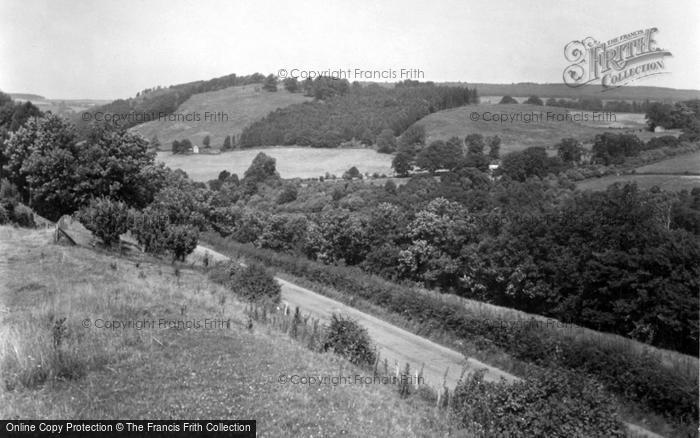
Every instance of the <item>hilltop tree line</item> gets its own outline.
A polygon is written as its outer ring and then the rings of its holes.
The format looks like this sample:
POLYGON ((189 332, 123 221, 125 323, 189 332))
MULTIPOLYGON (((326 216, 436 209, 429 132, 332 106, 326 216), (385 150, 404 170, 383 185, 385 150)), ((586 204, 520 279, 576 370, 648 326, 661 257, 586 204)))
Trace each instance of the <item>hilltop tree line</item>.
POLYGON ((275 110, 264 118, 246 127, 241 134, 240 145, 244 148, 271 145, 298 145, 316 147, 337 147, 342 143, 354 139, 365 144, 374 144, 383 130, 390 130, 396 137, 416 121, 433 112, 477 102, 476 90, 463 87, 448 87, 425 84, 405 84, 390 88, 373 85, 363 87, 356 83, 351 86, 346 80, 335 80, 327 78, 318 78, 310 84, 316 101, 293 105, 275 110))
MULTIPOLYGON (((639 101, 612 100, 604 101, 601 99, 591 97, 575 99, 549 98, 545 101, 537 96, 531 96, 523 103, 544 106, 559 107, 589 111, 603 111, 629 113, 644 113, 648 116, 650 112, 658 112, 659 108, 664 112, 669 113, 676 105, 658 102, 653 102, 649 100, 639 101)), ((518 104, 518 101, 511 96, 505 95, 500 99, 499 104, 518 104)), ((698 106, 694 101, 687 101, 678 103, 687 106, 698 106)), ((666 127, 670 127, 673 123, 668 123, 666 127)))

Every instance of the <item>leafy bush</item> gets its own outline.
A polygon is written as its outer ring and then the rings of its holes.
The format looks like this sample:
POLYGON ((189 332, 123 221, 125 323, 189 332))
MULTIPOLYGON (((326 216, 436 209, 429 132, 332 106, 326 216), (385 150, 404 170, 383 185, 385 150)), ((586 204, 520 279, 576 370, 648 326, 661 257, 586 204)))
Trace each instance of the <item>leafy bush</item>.
POLYGON ((620 164, 624 163, 626 157, 633 157, 639 155, 639 152, 643 150, 645 146, 638 137, 633 134, 616 133, 607 132, 596 135, 591 151, 593 156, 593 162, 606 165, 616 164, 620 164))
POLYGON ((139 213, 135 214, 131 229, 138 241, 144 248, 145 252, 153 254, 161 254, 166 250, 167 246, 168 230, 170 223, 167 215, 157 209, 149 207, 139 213))
POLYGON ((357 178, 361 178, 362 176, 358 169, 354 166, 353 166, 342 175, 343 179, 350 180, 357 178))
POLYGON ((22 204, 19 204, 15 206, 13 213, 13 222, 22 227, 32 228, 36 226, 34 219, 34 215, 32 210, 28 207, 22 204))
POLYGON ((0 199, 12 201, 20 201, 20 195, 18 190, 15 184, 13 184, 7 179, 3 178, 0 182, 0 199))
POLYGON ((374 364, 376 360, 376 354, 366 329, 359 325, 356 321, 344 316, 333 314, 329 325, 325 333, 325 337, 322 346, 322 350, 326 351, 330 350, 344 357, 354 364, 360 366, 369 366, 374 364))
POLYGON ((611 400, 596 382, 561 370, 551 369, 544 371, 535 371, 524 380, 511 384, 504 382, 495 383, 483 381, 483 372, 474 373, 458 384, 453 397, 452 413, 462 426, 488 436, 524 437, 539 436, 554 437, 593 436, 606 437, 625 436, 624 426, 618 418, 611 400))
POLYGON ((179 260, 184 261, 185 257, 193 251, 197 246, 199 235, 198 229, 191 225, 171 224, 168 214, 160 209, 149 207, 134 215, 134 219, 131 228, 139 243, 144 246, 144 251, 156 255, 170 253, 174 261, 179 260))
POLYGON ((524 102, 524 104, 528 104, 541 106, 544 105, 543 101, 537 96, 533 96, 535 95, 531 96, 524 102))
POLYGON ((198 242, 199 232, 196 228, 190 225, 173 225, 168 230, 168 236, 166 240, 166 247, 172 255, 174 260, 184 261, 186 256, 193 252, 196 247, 198 242))
POLYGON ((646 149, 656 149, 664 147, 669 147, 674 148, 680 145, 680 140, 676 137, 669 135, 665 135, 667 136, 656 137, 649 140, 646 144, 646 149))
POLYGON ((277 199, 277 204, 284 204, 295 201, 297 198, 298 194, 296 186, 292 184, 288 184, 290 185, 286 185, 280 194, 277 199))
POLYGON ((128 230, 130 215, 130 211, 126 204, 122 202, 112 200, 108 198, 98 198, 90 201, 90 204, 78 211, 76 215, 78 220, 107 246, 119 241, 119 236, 128 230))
POLYGON ((233 270, 234 274, 232 278, 232 286, 235 291, 244 298, 253 301, 264 301, 278 303, 281 298, 281 287, 270 273, 260 264, 254 263, 245 268, 238 268, 233 270))

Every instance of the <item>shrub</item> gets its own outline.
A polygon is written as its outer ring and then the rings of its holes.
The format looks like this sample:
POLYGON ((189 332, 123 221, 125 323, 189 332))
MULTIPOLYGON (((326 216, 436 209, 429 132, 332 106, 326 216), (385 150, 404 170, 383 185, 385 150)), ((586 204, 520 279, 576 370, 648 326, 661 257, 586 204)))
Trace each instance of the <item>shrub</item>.
POLYGON ((283 204, 295 201, 298 194, 296 186, 290 184, 290 185, 285 186, 283 190, 280 194, 277 199, 277 204, 283 204))
POLYGON ((681 143, 679 139, 675 137, 670 135, 664 136, 651 138, 646 145, 646 149, 656 149, 666 147, 674 148, 679 146, 681 143))
POLYGON ((639 155, 639 152, 643 150, 645 146, 637 136, 629 134, 605 132, 605 133, 596 135, 591 151, 593 156, 593 160, 595 163, 607 165, 624 163, 625 157, 633 157, 639 155))
POLYGON ((355 321, 347 317, 335 314, 333 314, 322 344, 322 350, 326 351, 330 350, 344 357, 354 364, 360 366, 370 366, 374 364, 376 360, 376 354, 367 331, 355 321))
POLYGON ((32 228, 36 226, 34 219, 34 215, 32 210, 28 207, 22 204, 19 204, 15 206, 13 213, 13 220, 18 226, 23 227, 32 228))
POLYGON ((129 209, 124 203, 106 198, 98 198, 90 201, 89 205, 82 208, 76 215, 78 220, 107 246, 119 241, 119 236, 127 231, 130 215, 129 209))
POLYGON ((171 223, 167 214, 159 209, 148 207, 141 212, 133 214, 133 218, 131 229, 140 244, 143 245, 145 252, 155 255, 159 255, 169 252, 172 256, 174 261, 180 260, 184 261, 185 257, 189 254, 196 248, 199 236, 199 232, 197 228, 191 225, 176 225, 171 223))
POLYGON ((0 181, 0 199, 13 201, 15 202, 19 201, 20 197, 17 187, 8 180, 4 178, 0 181))
POLYGON ((455 390, 452 407, 452 411, 459 423, 464 427, 489 436, 527 437, 534 436, 561 437, 584 436, 604 436, 608 437, 625 436, 624 426, 618 418, 611 400, 596 382, 561 370, 552 369, 544 371, 538 370, 533 372, 524 380, 511 384, 504 382, 495 383, 483 381, 483 371, 472 374, 465 380, 460 382, 455 390))
POLYGON ((197 245, 198 241, 199 233, 198 229, 190 225, 177 225, 169 227, 165 245, 167 249, 173 255, 173 261, 177 260, 184 261, 186 256, 193 252, 197 245))
POLYGON ((134 219, 131 228, 138 241, 144 248, 145 252, 157 255, 163 253, 167 247, 168 230, 170 223, 167 215, 154 208, 148 207, 141 212, 134 215, 134 219))
POLYGON ((535 95, 531 96, 523 103, 528 104, 542 106, 544 105, 543 101, 537 96, 533 96, 535 95))
POLYGON ((281 287, 270 273, 261 265, 254 263, 245 268, 239 268, 234 270, 234 274, 232 280, 232 286, 235 291, 244 298, 253 301, 263 301, 275 303, 279 302, 281 298, 281 287))
POLYGON ((362 176, 358 169, 354 166, 353 165, 350 169, 343 174, 343 179, 350 180, 357 178, 362 178, 362 176))

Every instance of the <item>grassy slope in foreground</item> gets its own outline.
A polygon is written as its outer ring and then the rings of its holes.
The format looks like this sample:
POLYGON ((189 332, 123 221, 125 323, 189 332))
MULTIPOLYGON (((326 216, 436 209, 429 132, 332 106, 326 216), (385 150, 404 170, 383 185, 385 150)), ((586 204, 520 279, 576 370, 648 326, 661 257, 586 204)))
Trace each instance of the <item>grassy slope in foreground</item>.
POLYGON ((552 147, 563 138, 574 137, 584 143, 592 143, 595 135, 608 131, 620 132, 630 130, 644 141, 655 136, 668 135, 668 133, 655 134, 644 130, 644 114, 615 113, 615 120, 593 120, 591 112, 570 109, 524 104, 477 104, 436 112, 415 123, 426 128, 427 143, 436 140, 446 140, 453 136, 463 138, 467 135, 477 133, 486 136, 498 135, 502 139, 501 154, 524 149, 533 146, 552 147), (486 117, 493 119, 492 114, 504 114, 515 117, 522 112, 523 118, 519 121, 484 121, 485 113, 492 113, 486 117), (568 113, 582 117, 588 116, 588 121, 558 120, 554 117, 568 113), (524 117, 533 113, 537 115, 543 113, 542 117, 526 123, 524 117), (472 113, 476 113, 479 117, 477 121, 472 120, 472 113), (553 119, 547 120, 547 112, 554 114, 553 119))
POLYGON ((196 181, 206 181, 217 178, 219 173, 223 170, 227 170, 242 177, 257 154, 261 151, 277 160, 276 167, 282 178, 309 178, 323 176, 327 172, 339 177, 352 166, 356 166, 361 173, 392 175, 391 162, 393 155, 381 154, 371 149, 329 149, 294 147, 272 147, 240 150, 219 154, 210 155, 206 154, 192 155, 174 155, 169 152, 159 152, 157 159, 171 168, 184 170, 190 178, 196 181))
POLYGON ((418 436, 445 435, 444 421, 418 399, 399 400, 394 388, 380 385, 279 385, 278 375, 337 376, 341 367, 344 375, 364 374, 336 356, 314 353, 264 327, 256 326, 251 332, 244 328, 243 306, 227 291, 196 271, 182 269, 178 278, 172 267, 146 259, 139 262, 85 249, 50 244, 51 232, 16 229, 2 225, 0 235, 0 331, 0 370, 3 384, 0 388, 0 418, 72 419, 165 418, 257 419, 260 436, 332 436, 348 434, 354 436, 418 436), (222 328, 181 330, 152 328, 110 330, 94 328, 95 320, 161 320, 231 319, 230 329, 222 328), (52 360, 52 320, 67 316, 61 343, 62 361, 52 360), (17 383, 15 391, 8 391, 6 381, 31 383, 35 377, 33 390, 17 383), (63 374, 63 378, 46 378, 42 384, 42 369, 63 374), (87 317, 92 321, 88 329, 81 326, 87 317))
POLYGON ((132 127, 133 131, 141 133, 148 140, 157 135, 163 149, 170 149, 173 140, 180 140, 188 138, 195 144, 201 146, 205 136, 210 135, 212 147, 219 148, 227 135, 237 135, 241 133, 244 127, 277 109, 310 100, 301 93, 290 93, 280 87, 277 92, 269 92, 262 90, 261 85, 247 85, 226 88, 217 91, 195 94, 178 107, 177 111, 170 118, 179 115, 198 115, 200 120, 188 121, 153 121, 132 127), (205 112, 214 113, 223 112, 226 116, 220 119, 205 120, 205 112))

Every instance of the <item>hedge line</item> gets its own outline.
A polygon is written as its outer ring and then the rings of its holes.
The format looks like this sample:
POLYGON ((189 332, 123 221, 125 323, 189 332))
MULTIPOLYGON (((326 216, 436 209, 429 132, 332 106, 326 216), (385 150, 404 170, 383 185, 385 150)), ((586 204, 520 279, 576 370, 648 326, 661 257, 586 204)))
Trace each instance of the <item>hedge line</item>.
POLYGON ((356 296, 402 316, 412 322, 450 333, 460 338, 486 340, 518 359, 543 366, 558 366, 592 376, 604 384, 608 390, 626 399, 637 403, 674 422, 688 424, 698 419, 697 376, 690 378, 681 376, 662 364, 655 356, 626 350, 592 340, 565 338, 556 334, 556 330, 543 330, 532 324, 512 324, 500 325, 465 307, 448 304, 441 300, 400 285, 369 276, 355 268, 324 265, 292 256, 255 248, 209 235, 208 242, 221 249, 229 249, 247 257, 251 257, 268 266, 274 266, 290 274, 329 286, 351 296, 356 296))

